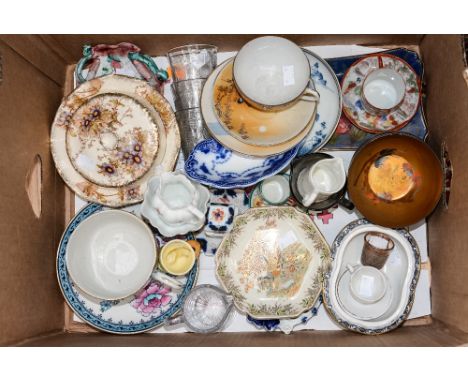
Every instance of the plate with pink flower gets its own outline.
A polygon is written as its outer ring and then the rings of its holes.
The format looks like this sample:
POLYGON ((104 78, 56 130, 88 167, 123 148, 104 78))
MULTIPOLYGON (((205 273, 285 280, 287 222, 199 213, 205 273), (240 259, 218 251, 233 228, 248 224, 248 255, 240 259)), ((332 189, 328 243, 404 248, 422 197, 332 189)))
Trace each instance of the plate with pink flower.
MULTIPOLYGON (((63 235, 58 249, 56 267, 59 285, 66 301, 70 307, 80 319, 99 330, 117 334, 134 334, 151 330, 163 324, 165 320, 173 316, 180 310, 187 295, 195 285, 198 271, 198 262, 187 276, 177 278, 183 284, 181 290, 172 290, 170 286, 166 286, 155 280, 150 280, 145 287, 132 296, 125 299, 112 301, 106 300, 100 300, 88 295, 73 284, 66 268, 66 257, 67 247, 70 236, 78 226, 82 222, 90 216, 107 208, 99 204, 89 204, 78 213, 69 224, 63 235)), ((125 209, 139 216, 140 204, 125 209)), ((160 246, 168 240, 155 232, 155 238, 160 246)), ((186 235, 185 239, 192 239, 191 235, 186 235)))

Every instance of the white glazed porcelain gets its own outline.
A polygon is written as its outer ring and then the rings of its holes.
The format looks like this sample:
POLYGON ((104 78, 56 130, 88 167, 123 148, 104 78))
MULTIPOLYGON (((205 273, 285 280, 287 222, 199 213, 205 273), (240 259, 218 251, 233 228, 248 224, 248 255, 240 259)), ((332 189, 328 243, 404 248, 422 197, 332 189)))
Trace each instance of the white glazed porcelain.
POLYGON ((116 300, 132 295, 145 285, 150 278, 157 259, 157 249, 152 232, 144 222, 130 213, 118 210, 108 210, 92 215, 78 226, 70 237, 66 257, 67 268, 71 278, 80 289, 97 298, 108 300, 116 300))
POLYGON ((233 74, 236 85, 239 91, 247 101, 253 103, 253 105, 268 108, 280 107, 289 104, 303 94, 307 88, 310 78, 310 68, 307 58, 302 50, 294 43, 284 38, 271 36, 256 38, 244 45, 238 53, 234 61, 233 74))
POLYGON ((302 204, 307 207, 313 203, 322 201, 341 190, 345 186, 346 180, 346 173, 342 158, 330 158, 318 161, 313 165, 307 169, 305 169, 298 175, 298 190, 303 197, 302 204))
POLYGON ((387 284, 386 291, 381 299, 373 303, 363 303, 359 301, 352 295, 350 287, 352 275, 347 268, 344 271, 337 281, 336 290, 335 294, 341 308, 350 315, 360 320, 374 320, 384 315, 388 310, 392 303, 393 295, 390 284, 387 284))
POLYGON ((282 204, 287 201, 291 194, 289 183, 289 177, 284 175, 276 175, 262 181, 260 185, 260 192, 262 196, 269 204, 276 205, 282 204))
POLYGON ((405 96, 405 82, 400 74, 396 70, 389 68, 382 68, 371 71, 366 77, 362 89, 364 99, 373 107, 380 110, 389 110, 394 108, 400 104, 405 96))
POLYGON ((345 328, 365 334, 379 334, 387 332, 396 328, 406 319, 411 309, 420 269, 420 256, 419 249, 415 240, 410 233, 403 229, 395 230, 378 226, 370 223, 365 218, 349 223, 336 238, 332 246, 332 266, 325 275, 323 296, 325 305, 332 318, 345 328), (386 276, 391 293, 387 293, 377 304, 361 304, 352 297, 346 284, 350 282, 344 279, 349 277, 348 264, 354 265, 359 264, 365 235, 369 231, 381 232, 390 236, 395 244, 394 248, 385 265, 381 270, 386 276), (351 303, 346 310, 342 307, 344 300, 351 303), (386 300, 390 294, 390 302, 386 300))
POLYGON ((351 294, 356 300, 364 304, 372 304, 377 302, 382 299, 387 291, 387 281, 385 275, 375 267, 369 266, 353 266, 348 263, 347 268, 351 275, 349 286, 351 294))
POLYGON ((151 179, 148 183, 148 188, 145 195, 141 210, 141 214, 149 221, 151 225, 158 229, 163 236, 170 237, 183 234, 201 229, 205 222, 205 216, 208 206, 210 194, 208 190, 203 186, 191 181, 182 173, 176 172, 174 173, 164 173, 151 179))

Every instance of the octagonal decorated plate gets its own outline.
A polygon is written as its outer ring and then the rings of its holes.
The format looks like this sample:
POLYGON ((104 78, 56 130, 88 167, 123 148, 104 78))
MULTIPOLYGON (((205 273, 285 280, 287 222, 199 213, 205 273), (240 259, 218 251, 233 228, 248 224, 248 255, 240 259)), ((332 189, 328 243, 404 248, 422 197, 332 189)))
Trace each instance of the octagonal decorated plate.
POLYGON ((231 294, 238 309, 258 319, 288 318, 297 316, 313 307, 321 291, 323 271, 329 267, 330 249, 319 230, 308 216, 292 207, 265 207, 252 209, 235 218, 233 228, 224 238, 216 253, 216 273, 225 290, 231 294))

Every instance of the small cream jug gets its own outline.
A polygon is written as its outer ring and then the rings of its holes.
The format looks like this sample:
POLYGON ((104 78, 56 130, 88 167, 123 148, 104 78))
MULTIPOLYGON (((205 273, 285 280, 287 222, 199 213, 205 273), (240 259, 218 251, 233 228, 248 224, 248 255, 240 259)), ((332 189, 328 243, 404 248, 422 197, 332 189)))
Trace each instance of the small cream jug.
POLYGON ((176 224, 193 221, 204 220, 205 218, 204 212, 199 210, 197 207, 199 196, 198 190, 194 186, 183 174, 171 173, 164 173, 161 177, 159 188, 151 201, 152 206, 157 210, 162 220, 167 224, 176 224))
POLYGON ((332 195, 340 191, 346 185, 346 173, 343 161, 341 158, 332 158, 328 159, 324 159, 317 162, 309 168, 304 170, 299 174, 298 181, 298 185, 301 189, 302 200, 302 204, 307 207, 314 203, 323 201, 332 195))

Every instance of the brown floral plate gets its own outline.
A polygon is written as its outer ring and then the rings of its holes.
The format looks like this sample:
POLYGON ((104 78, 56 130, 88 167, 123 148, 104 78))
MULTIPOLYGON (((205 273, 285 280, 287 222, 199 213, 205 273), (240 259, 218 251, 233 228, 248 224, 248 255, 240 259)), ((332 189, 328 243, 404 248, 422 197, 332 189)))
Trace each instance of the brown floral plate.
POLYGON ((68 155, 75 169, 84 177, 95 184, 107 187, 117 187, 127 185, 142 177, 151 167, 158 149, 158 127, 147 110, 132 98, 117 94, 99 94, 90 98, 78 108, 71 118, 67 128, 66 137, 66 146, 68 155))
POLYGON ((165 99, 153 88, 144 81, 120 75, 110 75, 85 82, 62 101, 51 128, 51 151, 58 171, 68 186, 79 196, 89 201, 115 207, 127 205, 139 202, 143 199, 147 181, 159 171, 168 171, 173 169, 180 147, 180 135, 173 111, 165 99))

